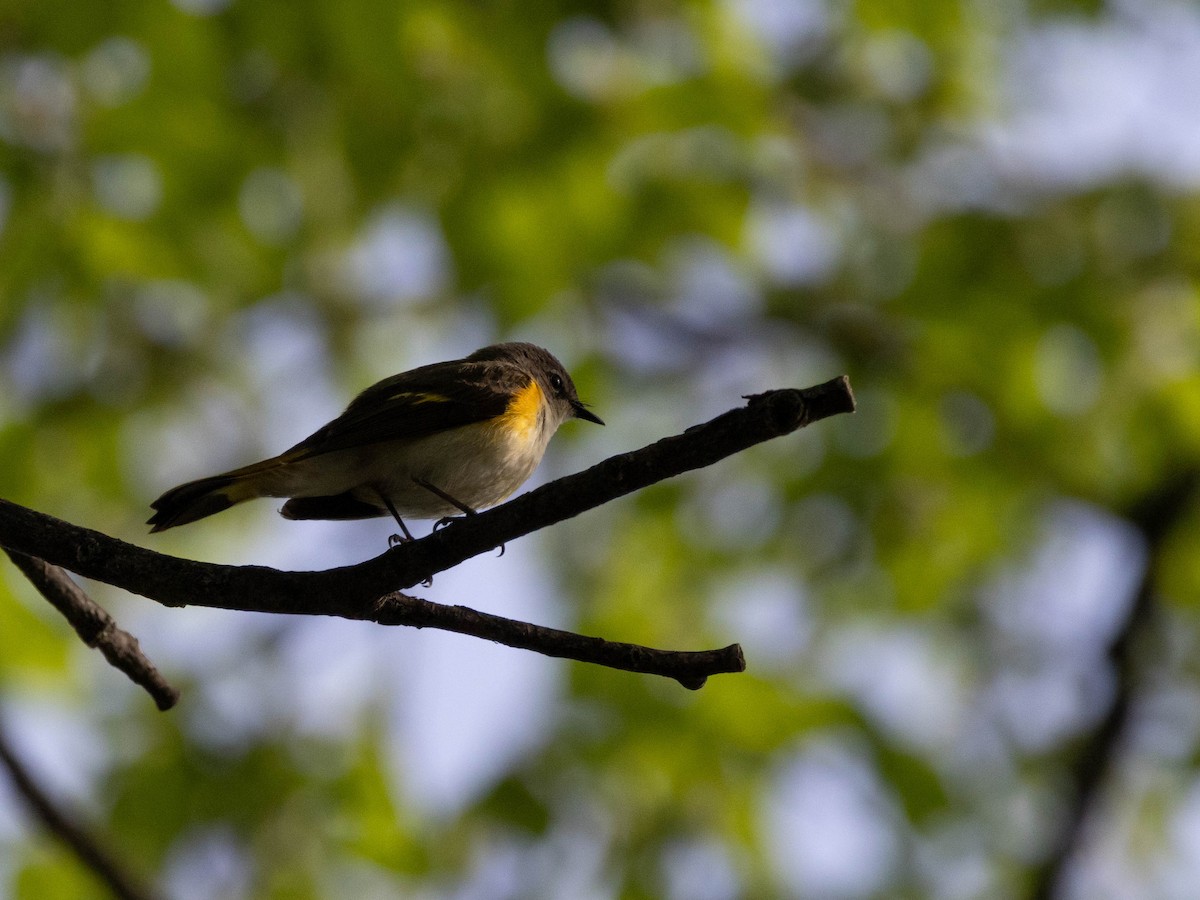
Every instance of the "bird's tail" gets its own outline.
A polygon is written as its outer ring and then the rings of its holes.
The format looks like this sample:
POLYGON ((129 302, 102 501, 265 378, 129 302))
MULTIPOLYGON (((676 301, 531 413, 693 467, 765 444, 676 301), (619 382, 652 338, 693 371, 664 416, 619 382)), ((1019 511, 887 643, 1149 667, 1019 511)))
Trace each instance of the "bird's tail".
POLYGON ((239 469, 185 483, 167 491, 150 505, 156 511, 146 523, 152 526, 151 533, 159 532, 169 528, 193 522, 229 508, 238 503, 266 495, 263 476, 284 463, 281 458, 277 457, 239 469))

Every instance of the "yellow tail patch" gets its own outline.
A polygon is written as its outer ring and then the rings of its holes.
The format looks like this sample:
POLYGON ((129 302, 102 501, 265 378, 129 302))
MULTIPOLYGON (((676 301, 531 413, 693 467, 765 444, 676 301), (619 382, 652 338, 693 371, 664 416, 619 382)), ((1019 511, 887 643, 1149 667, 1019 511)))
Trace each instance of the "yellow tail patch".
POLYGON ((256 498, 263 495, 259 489, 261 476, 270 471, 290 462, 295 455, 290 452, 225 473, 224 477, 230 480, 220 491, 234 503, 256 498))
POLYGON ((256 488, 254 476, 244 476, 236 479, 226 487, 219 492, 225 496, 234 504, 256 498, 260 495, 256 488))

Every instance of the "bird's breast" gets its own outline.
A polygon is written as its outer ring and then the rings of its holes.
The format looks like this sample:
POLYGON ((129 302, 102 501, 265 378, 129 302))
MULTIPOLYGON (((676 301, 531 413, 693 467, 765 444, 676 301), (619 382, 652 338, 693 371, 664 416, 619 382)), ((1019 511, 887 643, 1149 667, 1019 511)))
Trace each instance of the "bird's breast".
POLYGON ((535 384, 515 396, 504 413, 490 421, 464 426, 410 442, 396 442, 380 454, 376 466, 380 469, 372 481, 384 489, 402 514, 422 518, 433 518, 457 513, 455 509, 415 483, 414 479, 426 480, 472 509, 481 509, 503 501, 527 480, 540 462, 553 431, 542 408, 542 393, 535 384))
POLYGON ((510 432, 509 439, 518 442, 539 440, 546 418, 545 404, 546 399, 536 379, 531 379, 526 387, 516 392, 510 400, 505 410, 494 424, 498 429, 510 432))

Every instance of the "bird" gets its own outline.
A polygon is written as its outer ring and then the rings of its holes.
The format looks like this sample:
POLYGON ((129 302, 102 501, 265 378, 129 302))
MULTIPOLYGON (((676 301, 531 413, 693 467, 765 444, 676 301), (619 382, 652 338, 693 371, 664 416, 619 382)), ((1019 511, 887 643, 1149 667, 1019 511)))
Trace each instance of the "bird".
POLYGON ((405 519, 437 519, 443 525, 456 514, 469 515, 505 500, 532 475, 559 426, 570 417, 605 425, 579 398, 570 375, 552 352, 529 342, 508 342, 487 346, 461 359, 429 364, 386 378, 358 393, 343 413, 283 453, 244 467, 188 482, 168 490, 152 503, 151 534, 193 522, 259 497, 288 498, 279 511, 286 519, 350 520, 392 515, 404 533, 395 540, 412 541, 405 519))

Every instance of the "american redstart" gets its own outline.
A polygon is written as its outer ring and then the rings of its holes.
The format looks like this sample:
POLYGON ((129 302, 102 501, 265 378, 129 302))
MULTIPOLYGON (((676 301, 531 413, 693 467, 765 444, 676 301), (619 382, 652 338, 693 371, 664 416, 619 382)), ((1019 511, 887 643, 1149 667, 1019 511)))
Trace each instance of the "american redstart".
POLYGON ((339 416, 281 455, 248 466, 174 487, 153 502, 152 532, 192 522, 256 497, 289 498, 280 511, 285 518, 346 520, 393 515, 407 538, 412 539, 402 517, 436 519, 496 504, 508 497, 533 473, 558 426, 570 416, 605 424, 580 401, 570 375, 549 351, 529 343, 514 342, 488 346, 462 359, 423 366, 383 380, 361 392, 339 416))

